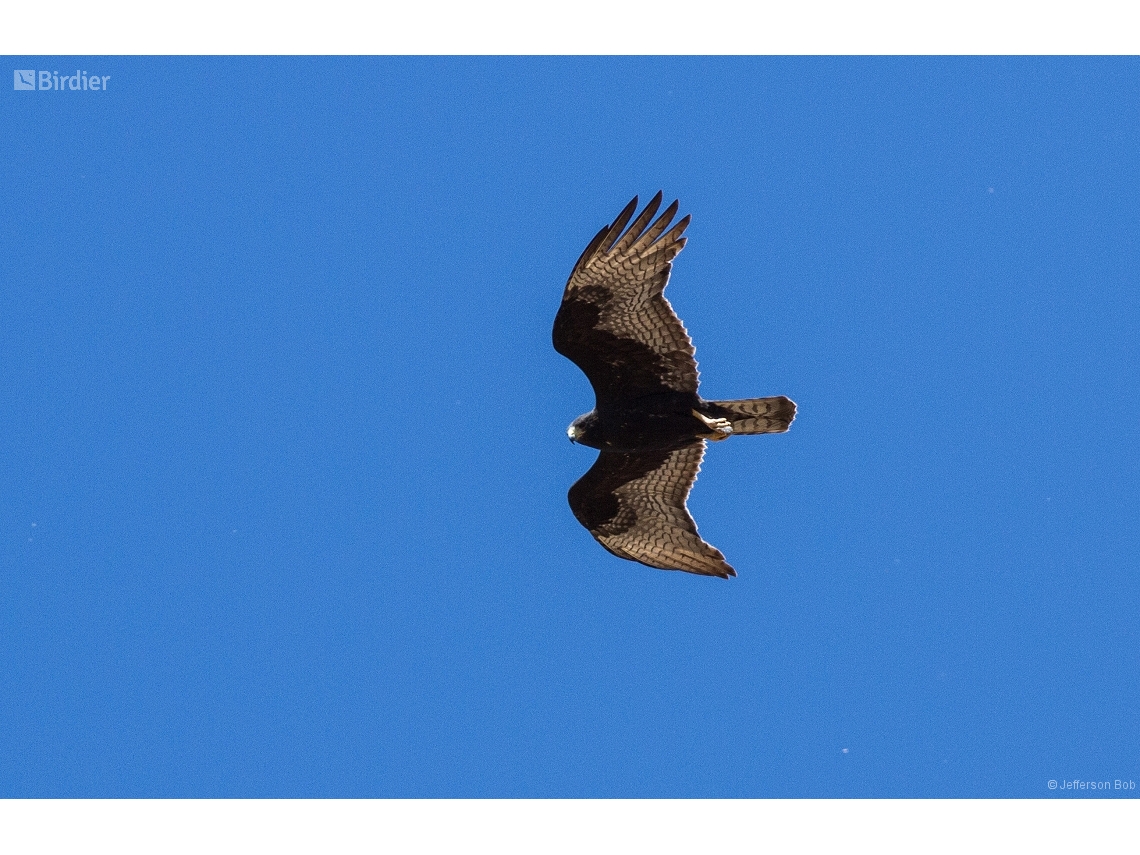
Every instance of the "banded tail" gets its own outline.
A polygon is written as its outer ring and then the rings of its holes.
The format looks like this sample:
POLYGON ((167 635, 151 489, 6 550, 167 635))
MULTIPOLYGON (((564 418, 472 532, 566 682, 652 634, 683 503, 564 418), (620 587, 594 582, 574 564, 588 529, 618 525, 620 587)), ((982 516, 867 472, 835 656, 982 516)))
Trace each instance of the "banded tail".
POLYGON ((785 396, 774 397, 721 401, 707 401, 705 409, 708 415, 727 419, 732 423, 733 434, 754 434, 777 433, 787 431, 796 414, 796 404, 785 396))

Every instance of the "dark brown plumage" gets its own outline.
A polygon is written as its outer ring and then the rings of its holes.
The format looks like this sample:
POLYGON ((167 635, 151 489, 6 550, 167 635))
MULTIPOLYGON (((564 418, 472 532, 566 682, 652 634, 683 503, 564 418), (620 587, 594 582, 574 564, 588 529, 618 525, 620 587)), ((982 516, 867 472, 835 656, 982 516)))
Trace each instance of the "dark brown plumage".
POLYGON ((795 414, 795 404, 783 396, 733 401, 706 401, 698 395, 698 374, 692 342, 663 294, 674 258, 684 246, 688 215, 670 227, 679 207, 676 200, 654 221, 663 197, 659 192, 630 226, 637 204, 636 196, 611 225, 602 229, 582 254, 571 273, 553 329, 554 348, 577 364, 589 378, 596 397, 595 409, 575 420, 568 430, 571 440, 600 449, 596 464, 570 489, 568 499, 575 517, 610 553, 658 568, 724 577, 737 575, 720 551, 701 540, 685 502, 696 478, 708 439, 722 440, 733 434, 786 432, 795 414))

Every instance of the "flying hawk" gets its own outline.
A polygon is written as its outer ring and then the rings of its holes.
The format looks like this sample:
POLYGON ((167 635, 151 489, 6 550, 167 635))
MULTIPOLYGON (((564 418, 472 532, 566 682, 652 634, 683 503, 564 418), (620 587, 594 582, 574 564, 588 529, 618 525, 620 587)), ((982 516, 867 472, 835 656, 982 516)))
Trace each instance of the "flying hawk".
POLYGON ((575 419, 567 431, 571 440, 600 450, 596 463, 568 492, 569 505, 578 521, 612 554, 654 567, 725 578, 737 575, 719 550, 702 540, 685 504, 705 452, 705 440, 720 441, 732 435, 786 432, 795 416, 795 403, 783 396, 727 401, 706 401, 698 395, 698 373, 692 341, 663 294, 674 258, 684 246, 688 215, 669 228, 679 206, 676 200, 653 222, 662 200, 660 191, 626 230, 638 206, 636 195, 612 224, 601 229, 573 267, 553 328, 553 347, 580 367, 591 383, 596 397, 595 409, 575 419))

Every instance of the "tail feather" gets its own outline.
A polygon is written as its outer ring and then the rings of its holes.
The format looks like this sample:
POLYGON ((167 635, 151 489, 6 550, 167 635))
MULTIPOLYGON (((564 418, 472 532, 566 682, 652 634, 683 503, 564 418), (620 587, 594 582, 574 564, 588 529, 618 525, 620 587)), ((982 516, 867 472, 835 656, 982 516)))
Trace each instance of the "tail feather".
POLYGON ((787 431, 796 414, 796 404, 785 396, 736 400, 707 402, 709 415, 725 418, 731 422, 734 434, 753 434, 776 433, 787 431))

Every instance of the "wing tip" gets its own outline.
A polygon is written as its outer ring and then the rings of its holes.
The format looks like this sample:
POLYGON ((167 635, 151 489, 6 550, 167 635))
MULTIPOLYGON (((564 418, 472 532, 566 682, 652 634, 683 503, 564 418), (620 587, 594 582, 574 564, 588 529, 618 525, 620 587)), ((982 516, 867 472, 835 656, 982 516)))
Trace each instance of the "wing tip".
POLYGON ((606 235, 605 241, 601 244, 603 253, 609 253, 618 241, 630 221, 637 210, 639 198, 636 194, 611 224, 602 230, 606 235))
POLYGON ((719 557, 719 561, 715 562, 719 565, 718 569, 720 572, 715 573, 716 576, 724 579, 733 578, 737 576, 735 569, 729 565, 720 551, 716 550, 719 557))
POLYGON ((675 569, 692 575, 724 579, 735 578, 737 574, 734 568, 726 562, 720 561, 716 565, 710 566, 706 566, 700 569, 682 568, 660 568, 663 569, 675 569))

